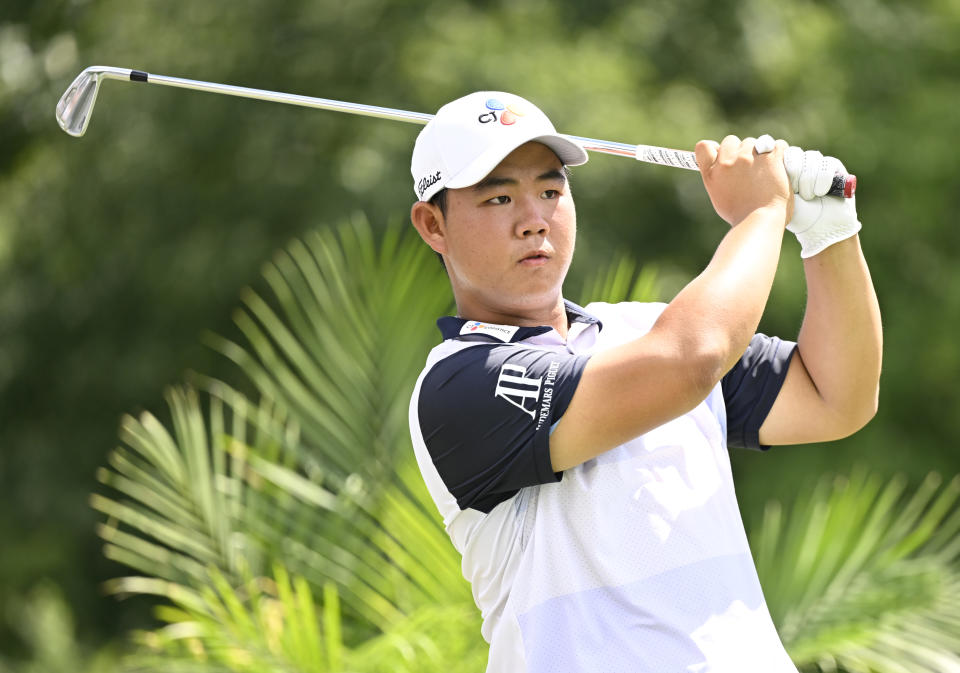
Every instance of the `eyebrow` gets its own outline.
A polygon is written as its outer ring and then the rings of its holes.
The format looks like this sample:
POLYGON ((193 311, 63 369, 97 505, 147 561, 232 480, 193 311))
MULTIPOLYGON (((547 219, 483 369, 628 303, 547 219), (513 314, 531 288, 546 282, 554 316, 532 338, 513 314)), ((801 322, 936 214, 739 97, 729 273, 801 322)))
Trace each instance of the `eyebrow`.
MULTIPOLYGON (((474 192, 479 192, 489 188, 506 185, 515 185, 519 183, 515 178, 495 176, 491 175, 478 182, 473 188, 474 192)), ((560 169, 551 169, 536 177, 537 181, 546 181, 557 180, 566 182, 568 178, 569 170, 565 165, 560 169)))

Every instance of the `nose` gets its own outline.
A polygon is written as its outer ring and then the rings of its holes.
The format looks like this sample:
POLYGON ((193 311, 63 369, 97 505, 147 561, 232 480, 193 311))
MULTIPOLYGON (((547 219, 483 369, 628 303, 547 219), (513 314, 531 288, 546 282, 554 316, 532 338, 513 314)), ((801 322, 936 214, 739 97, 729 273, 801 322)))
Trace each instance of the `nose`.
POLYGON ((521 238, 525 238, 537 235, 546 236, 550 229, 548 203, 538 198, 524 198, 516 211, 517 217, 515 225, 516 235, 521 238))

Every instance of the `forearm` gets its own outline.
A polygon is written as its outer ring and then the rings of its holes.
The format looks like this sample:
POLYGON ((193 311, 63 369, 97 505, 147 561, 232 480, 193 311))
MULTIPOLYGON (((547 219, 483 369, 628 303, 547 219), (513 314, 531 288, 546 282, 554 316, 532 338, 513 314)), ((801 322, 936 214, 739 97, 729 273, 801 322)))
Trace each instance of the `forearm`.
POLYGON ((808 295, 805 314, 798 339, 798 351, 819 396, 836 417, 852 424, 854 430, 867 422, 876 411, 882 355, 882 332, 879 306, 867 265, 856 235, 829 247, 804 261, 808 295))

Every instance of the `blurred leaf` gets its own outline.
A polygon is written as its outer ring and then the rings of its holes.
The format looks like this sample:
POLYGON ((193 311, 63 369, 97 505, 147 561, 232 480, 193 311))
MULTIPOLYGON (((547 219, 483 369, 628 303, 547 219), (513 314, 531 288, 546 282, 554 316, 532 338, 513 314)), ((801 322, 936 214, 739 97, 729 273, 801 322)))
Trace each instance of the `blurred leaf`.
POLYGON ((884 483, 883 478, 860 469, 847 478, 824 479, 785 515, 781 503, 771 502, 750 540, 767 603, 786 648, 798 666, 808 670, 893 673, 901 670, 939 672, 960 669, 960 549, 955 536, 960 526, 960 476, 941 488, 941 477, 932 473, 914 494, 905 493, 905 479, 898 477, 884 483))
POLYGON ((20 658, 9 656, 7 652, 0 653, 0 673, 113 673, 120 670, 118 656, 110 647, 94 652, 77 640, 74 614, 66 601, 60 588, 49 582, 44 582, 6 605, 6 619, 15 629, 26 647, 25 655, 20 658))
POLYGON ((625 301, 636 302, 653 302, 659 298, 660 290, 657 278, 657 268, 653 265, 644 266, 638 273, 636 260, 629 255, 620 254, 606 269, 602 269, 588 280, 580 294, 584 303, 597 300, 613 303, 625 301))
MULTIPOLYGON (((251 670, 340 670, 360 641, 365 651, 388 651, 413 624, 440 624, 444 620, 425 617, 435 605, 473 616, 456 627, 466 650, 477 647, 479 627, 469 588, 459 572, 459 557, 448 540, 421 479, 408 440, 406 414, 410 390, 421 365, 408 354, 426 351, 433 339, 433 318, 449 305, 449 288, 432 254, 412 232, 388 234, 378 246, 364 220, 356 218, 333 234, 322 232, 278 255, 265 272, 276 299, 271 304, 249 291, 237 319, 251 343, 251 351, 216 336, 209 340, 243 368, 260 390, 258 404, 224 382, 195 376, 210 398, 206 408, 193 388, 173 388, 168 393, 173 429, 169 434, 152 415, 124 419, 123 434, 127 446, 116 450, 98 477, 125 499, 94 495, 92 504, 109 517, 99 530, 108 543, 106 554, 150 576, 119 578, 108 583, 113 593, 162 595, 178 608, 159 612, 171 626, 140 638, 163 658, 210 661, 251 670), (265 569, 273 568, 273 581, 263 586, 265 569), (372 646, 379 633, 392 645, 372 646), (286 626, 272 631, 267 615, 286 626), (327 347, 345 349, 330 355, 327 347)), ((444 652, 444 642, 421 632, 414 651, 444 652)))

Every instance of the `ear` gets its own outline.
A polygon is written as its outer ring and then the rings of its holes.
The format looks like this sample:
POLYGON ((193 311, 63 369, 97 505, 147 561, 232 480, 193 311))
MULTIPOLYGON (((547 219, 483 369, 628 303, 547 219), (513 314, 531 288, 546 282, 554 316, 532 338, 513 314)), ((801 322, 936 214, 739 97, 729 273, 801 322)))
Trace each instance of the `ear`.
POLYGON ((411 208, 411 221, 421 237, 434 251, 440 254, 446 254, 446 244, 445 235, 446 225, 444 216, 439 207, 428 202, 416 201, 411 208))

